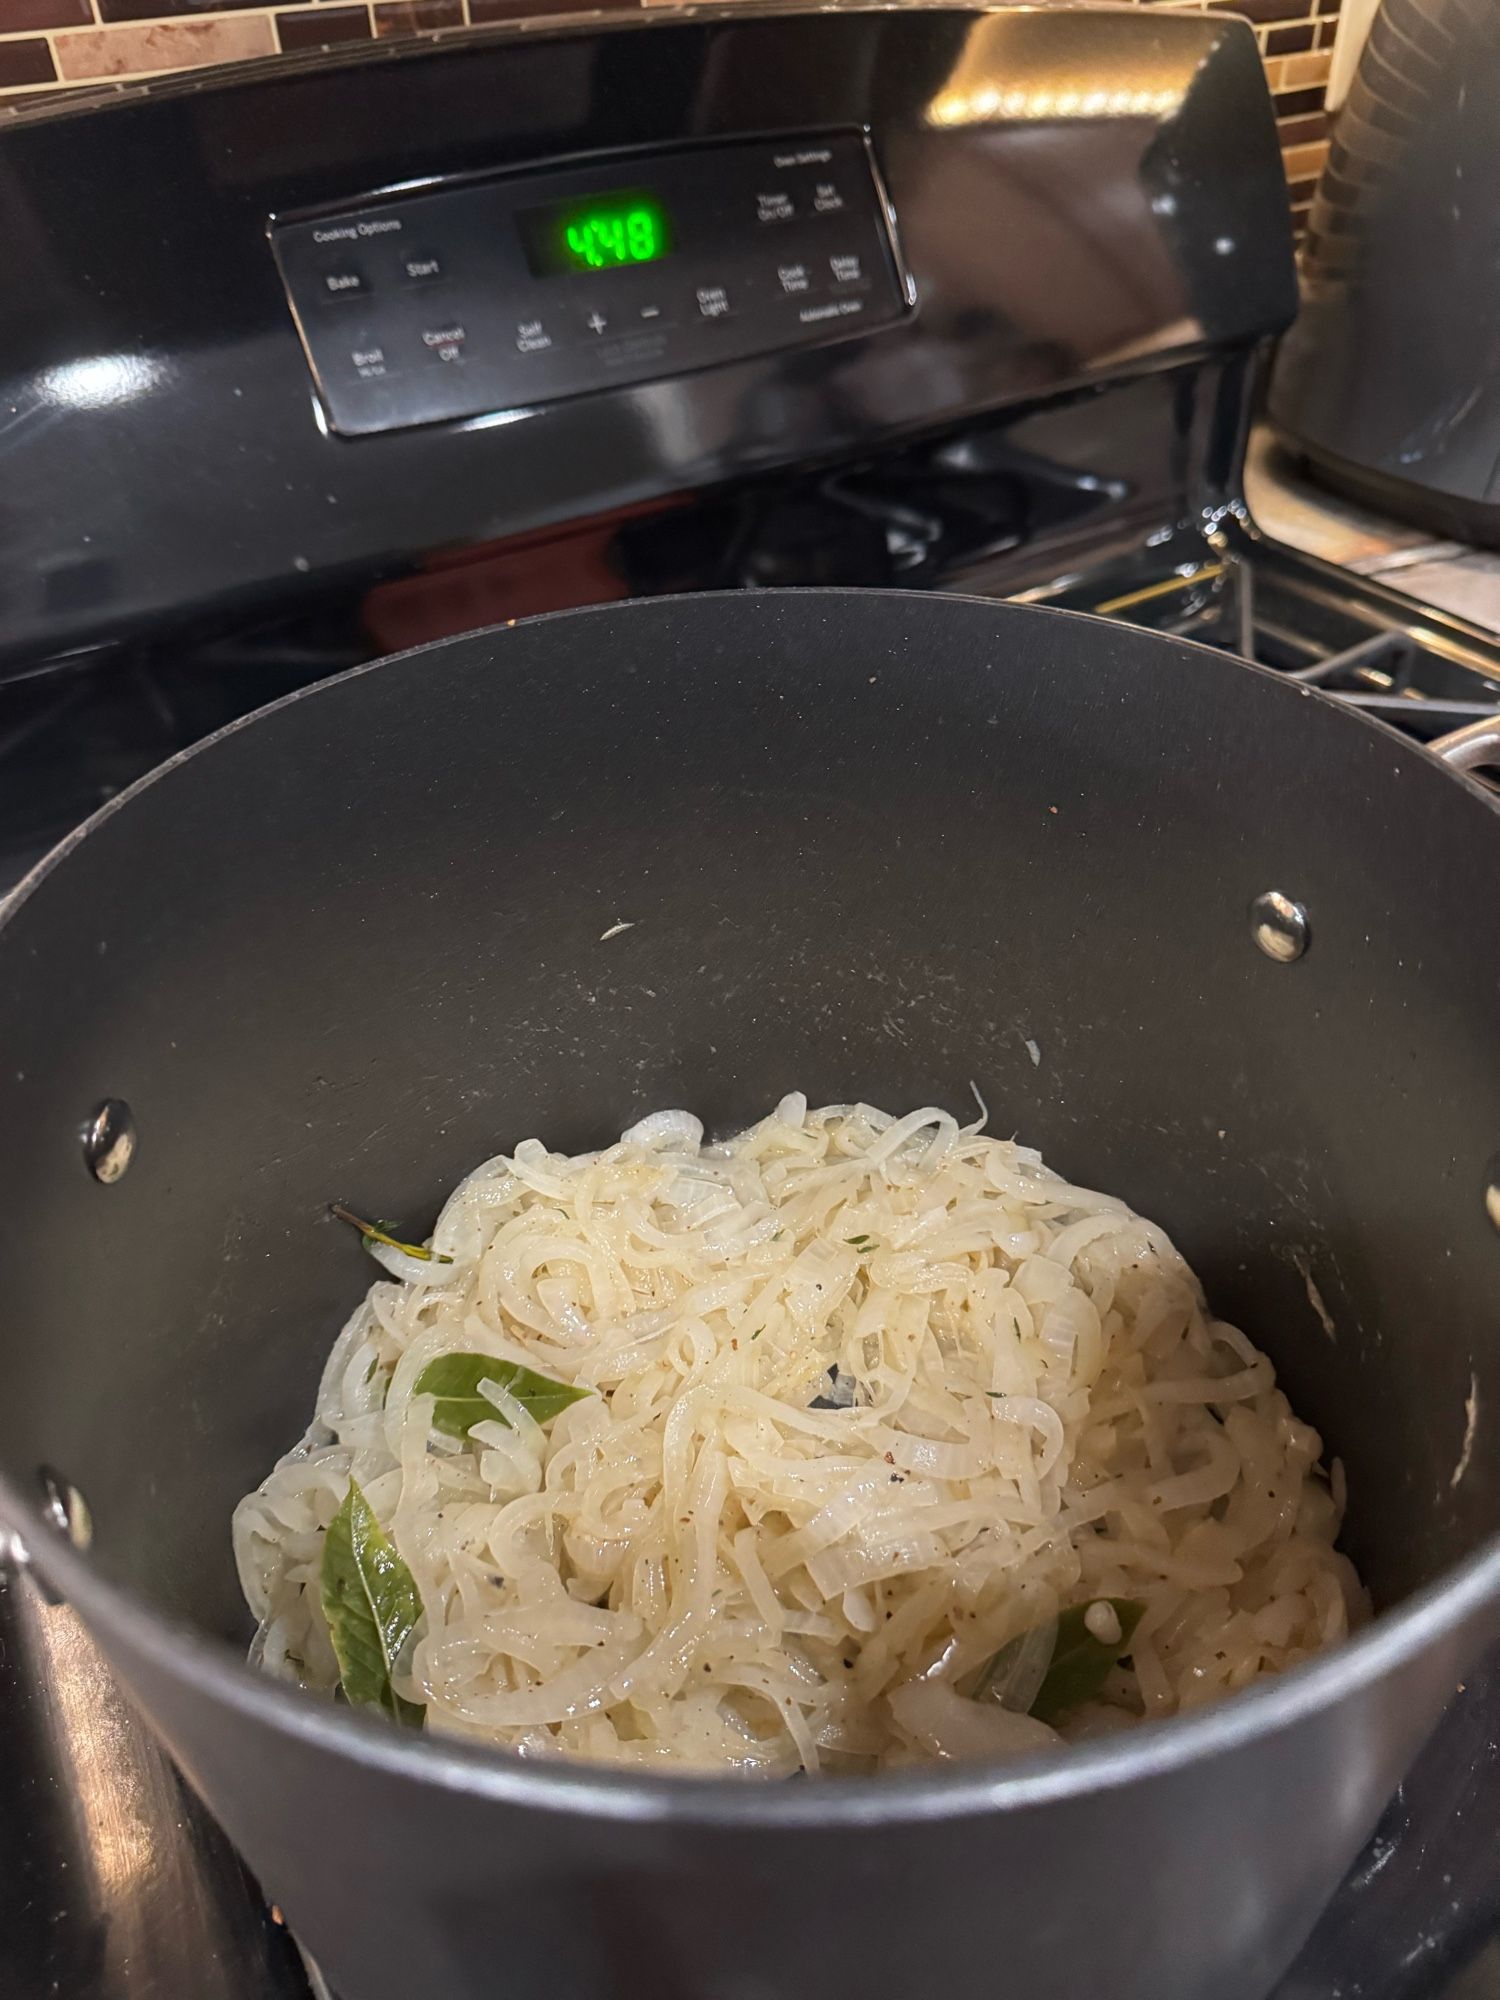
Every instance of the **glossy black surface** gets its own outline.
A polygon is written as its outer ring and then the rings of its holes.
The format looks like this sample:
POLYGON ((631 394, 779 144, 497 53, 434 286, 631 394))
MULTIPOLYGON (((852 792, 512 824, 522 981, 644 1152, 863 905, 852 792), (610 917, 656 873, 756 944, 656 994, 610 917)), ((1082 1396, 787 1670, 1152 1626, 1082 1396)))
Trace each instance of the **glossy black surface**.
POLYGON ((588 163, 371 200, 357 209, 276 225, 271 238, 326 412, 334 429, 348 436, 532 406, 857 334, 899 318, 908 306, 868 142, 859 135, 828 133, 750 143, 598 157, 588 163), (567 252, 568 217, 583 251, 567 252))
POLYGON ((0 128, 0 242, 28 276, 0 305, 0 656, 12 666, 73 647, 113 642, 163 618, 239 620, 296 590, 408 570, 419 556, 868 446, 874 441, 1273 331, 1290 319, 1296 301, 1275 129, 1251 31, 1218 14, 898 11, 650 22, 371 51, 358 60, 233 72, 0 128), (266 234, 267 217, 355 201, 376 187, 638 147, 839 128, 867 130, 896 214, 918 304, 903 324, 854 339, 566 400, 507 421, 343 440, 325 433, 266 234))

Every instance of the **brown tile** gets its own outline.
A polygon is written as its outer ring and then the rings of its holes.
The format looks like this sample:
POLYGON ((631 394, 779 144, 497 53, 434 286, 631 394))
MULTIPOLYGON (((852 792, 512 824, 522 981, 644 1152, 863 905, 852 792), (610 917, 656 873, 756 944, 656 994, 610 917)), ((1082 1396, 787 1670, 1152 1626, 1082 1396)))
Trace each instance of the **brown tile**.
POLYGON ((372 8, 376 38, 386 38, 410 33, 462 26, 464 22, 463 0, 378 0, 372 8))
POLYGON ((1327 140, 1291 148, 1283 153, 1283 167, 1289 182, 1315 177, 1321 170, 1328 151, 1327 140))
POLYGON ((1284 151, 1292 147, 1327 137, 1330 122, 1326 113, 1320 112, 1278 124, 1278 139, 1284 151))
POLYGON ((1341 0, 1317 0, 1316 11, 1320 18, 1330 18, 1339 17, 1341 10, 1341 0))
POLYGON ((43 38, 0 41, 0 86, 11 86, 41 84, 56 81, 56 73, 47 41, 43 38))
POLYGON ((1316 29, 1314 22, 1308 21, 1291 26, 1272 28, 1267 31, 1266 50, 1269 55, 1276 56, 1302 52, 1314 48, 1316 29))
POLYGON ((1322 86, 1310 89, 1288 93, 1278 93, 1273 100, 1276 116, 1281 120, 1323 110, 1327 91, 1322 86))
POLYGON ((1209 11, 1237 14, 1257 23, 1292 21, 1302 18, 1310 12, 1312 0, 1209 0, 1209 11))
POLYGON ((1316 190, 1318 183, 1314 177, 1290 182, 1287 191, 1289 200, 1295 205, 1310 202, 1316 190))
POLYGON ((277 14, 275 18, 281 47, 285 51, 324 47, 338 43, 370 39, 372 31, 367 7, 326 4, 277 14))
POLYGON ((636 11, 642 0, 469 0, 469 15, 473 23, 482 24, 587 11, 626 9, 636 11))
POLYGON ((1282 64, 1281 83, 1284 89, 1300 89, 1317 85, 1326 86, 1331 70, 1331 51, 1326 50, 1285 57, 1282 64))
POLYGON ((228 16, 216 19, 172 20, 98 28, 57 35, 54 45, 61 74, 71 80, 154 73, 243 59, 275 52, 275 40, 268 16, 228 16))
POLYGON ((220 13, 263 5, 263 0, 97 0, 100 18, 105 22, 133 21, 165 17, 183 17, 212 18, 220 13))
POLYGON ((94 16, 89 0, 0 0, 0 35, 92 23, 94 16))

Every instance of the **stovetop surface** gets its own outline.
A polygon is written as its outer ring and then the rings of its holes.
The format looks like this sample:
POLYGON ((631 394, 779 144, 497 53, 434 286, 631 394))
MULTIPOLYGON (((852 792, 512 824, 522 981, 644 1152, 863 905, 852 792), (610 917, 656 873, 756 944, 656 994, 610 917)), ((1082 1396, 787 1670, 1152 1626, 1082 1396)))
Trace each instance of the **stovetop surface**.
MULTIPOLYGON (((0 1570, 0 1881, 7 1885, 7 1921, 0 1929, 0 1993, 40 2000, 322 2000, 287 1931, 121 1696, 72 1613, 0 1570)), ((1074 606, 1192 636, 1326 686, 1425 739, 1500 702, 1500 641, 1264 540, 1238 514, 1213 526, 1093 549, 1094 561, 1043 585, 1015 567, 1010 547, 980 544, 925 581, 946 588, 1074 606)), ((1273 2000, 1500 2000, 1500 1651, 1455 1692, 1449 1712, 1273 2000)), ((67 830, 156 764, 254 707, 369 656, 372 642, 348 621, 336 620, 64 667, 0 687, 0 896, 67 830)), ((921 528, 906 505, 885 539, 901 555, 921 528)))

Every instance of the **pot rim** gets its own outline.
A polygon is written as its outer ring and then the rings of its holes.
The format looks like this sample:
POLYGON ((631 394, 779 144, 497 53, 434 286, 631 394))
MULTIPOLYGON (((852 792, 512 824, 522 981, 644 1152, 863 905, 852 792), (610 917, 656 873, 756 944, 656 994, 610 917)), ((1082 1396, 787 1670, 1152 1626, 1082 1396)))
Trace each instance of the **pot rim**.
POLYGON ((20 1527, 29 1565, 83 1617, 113 1659, 116 1633, 125 1653, 254 1724, 399 1779, 425 1781, 497 1804, 593 1818, 687 1828, 895 1827, 1059 1804, 1093 1792, 1163 1777, 1297 1724, 1394 1672, 1500 1599, 1500 1532, 1489 1537, 1469 1556, 1329 1652, 1200 1709, 1069 1748, 1065 1754, 997 1764, 940 1764, 791 1788, 740 1777, 621 1769, 561 1759, 530 1759, 474 1740, 401 1730, 387 1721, 316 1697, 253 1669, 229 1642, 152 1611, 130 1590, 109 1580, 0 1475, 0 1515, 20 1527))
MULTIPOLYGON (((111 1657, 114 1634, 126 1653, 249 1721, 398 1778, 432 1783, 501 1804, 566 1814, 682 1827, 893 1827, 1039 1807, 1165 1775, 1289 1727, 1398 1668, 1500 1599, 1500 1531, 1490 1535, 1463 1559, 1331 1651, 1214 1704, 1069 1749, 1065 1755, 991 1765, 936 1765, 791 1789, 730 1776, 641 1771, 556 1759, 536 1760, 475 1741, 404 1731, 256 1672, 229 1642, 156 1612, 69 1543, 8 1475, 0 1470, 0 1513, 21 1535, 27 1563, 86 1619, 111 1657)), ((253 722, 344 682, 478 635, 470 633, 369 662, 300 689, 241 717, 156 767, 112 799, 42 858, 0 906, 0 939, 20 908, 73 850, 148 786, 253 722)), ((1377 731, 1417 767, 1440 773, 1500 819, 1500 802, 1390 727, 1316 689, 1189 639, 1141 630, 1173 650, 1189 647, 1217 669, 1253 672, 1290 699, 1309 699, 1337 710, 1348 727, 1377 731)), ((770 609, 768 601, 878 597, 980 606, 993 617, 1044 616, 1100 624, 1090 613, 977 597, 846 589, 684 593, 770 609)), ((678 598, 612 602, 545 614, 546 619, 614 615, 678 598)))

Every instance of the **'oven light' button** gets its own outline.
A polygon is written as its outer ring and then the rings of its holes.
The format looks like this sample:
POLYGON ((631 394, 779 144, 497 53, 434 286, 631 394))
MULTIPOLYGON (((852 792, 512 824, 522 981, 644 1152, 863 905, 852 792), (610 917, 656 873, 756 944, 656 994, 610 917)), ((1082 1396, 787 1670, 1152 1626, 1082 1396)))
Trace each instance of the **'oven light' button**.
POLYGON ((855 284, 863 281, 862 261, 859 255, 831 255, 829 263, 833 279, 840 284, 855 284))
POLYGON ((466 338, 466 330, 461 324, 453 324, 424 331, 420 338, 434 360, 445 363, 454 363, 463 361, 466 338))
POLYGON ((412 283, 428 283, 440 280, 444 275, 442 261, 435 253, 409 252, 402 258, 402 269, 407 280, 412 283))
POLYGON ((320 280, 323 296, 332 298, 366 296, 369 289, 365 276, 360 270, 350 267, 324 270, 320 280))
POLYGON ((700 317, 709 320, 716 320, 728 317, 732 310, 728 289, 723 286, 707 286, 696 289, 696 299, 700 317))

